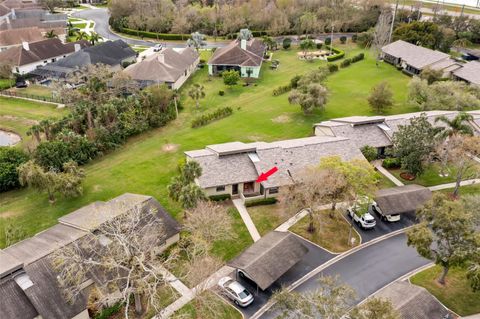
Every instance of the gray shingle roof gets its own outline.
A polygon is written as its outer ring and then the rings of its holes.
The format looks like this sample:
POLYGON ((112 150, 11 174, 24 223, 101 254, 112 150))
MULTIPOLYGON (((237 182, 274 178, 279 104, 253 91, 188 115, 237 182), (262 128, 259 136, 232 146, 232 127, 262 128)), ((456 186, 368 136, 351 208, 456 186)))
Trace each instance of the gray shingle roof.
POLYGON ((422 207, 432 197, 432 193, 428 188, 418 185, 413 184, 404 186, 378 190, 374 199, 384 214, 388 215, 413 212, 422 207))
POLYGON ((4 251, 0 249, 0 278, 17 270, 23 267, 23 263, 14 257, 4 252, 4 251))
POLYGON ((267 143, 265 142, 246 143, 237 142, 207 146, 206 150, 200 150, 185 152, 188 158, 197 161, 202 168, 202 174, 198 180, 199 185, 204 188, 255 181, 261 173, 277 166, 278 172, 271 176, 268 181, 262 182, 264 187, 276 187, 292 183, 292 177, 308 166, 317 165, 322 157, 337 155, 341 156, 343 160, 350 160, 356 158, 365 159, 358 148, 346 138, 341 137, 319 136, 267 143), (253 162, 248 153, 255 153, 258 157, 258 161, 253 162))
POLYGON ((451 57, 448 54, 438 51, 433 50, 419 46, 406 42, 402 40, 398 40, 383 47, 382 50, 383 52, 403 60, 408 64, 420 70, 432 64, 451 57))
POLYGON ((38 313, 33 305, 28 298, 25 293, 15 281, 11 277, 7 277, 0 280, 0 318, 5 319, 32 319, 38 316, 38 313))
POLYGON ((284 232, 272 231, 256 242, 244 251, 237 257, 227 264, 238 269, 246 273, 263 291, 270 286, 294 265, 301 260, 304 255, 308 252, 308 248, 304 246, 296 236, 289 232, 284 232))
POLYGON ((411 284, 405 281, 399 281, 393 283, 376 294, 375 297, 390 300, 396 310, 398 310, 403 318, 408 319, 423 319, 427 318, 432 319, 442 319, 450 313, 443 305, 424 288, 411 284))
POLYGON ((465 63, 467 64, 463 64, 463 67, 453 72, 454 75, 464 80, 477 85, 480 85, 480 62, 476 61, 473 61, 469 62, 465 63))

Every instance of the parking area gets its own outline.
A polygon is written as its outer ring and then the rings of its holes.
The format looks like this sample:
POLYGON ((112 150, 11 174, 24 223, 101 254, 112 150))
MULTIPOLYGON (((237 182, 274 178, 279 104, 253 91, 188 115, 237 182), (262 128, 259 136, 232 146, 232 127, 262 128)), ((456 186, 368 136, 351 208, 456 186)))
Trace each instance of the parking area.
MULTIPOLYGON (((405 213, 400 215, 400 221, 396 222, 383 221, 377 213, 370 213, 375 218, 376 222, 376 226, 372 229, 362 229, 354 222, 354 226, 360 235, 362 239, 362 243, 364 243, 397 230, 398 230, 414 225, 416 222, 416 218, 415 213, 405 213)), ((346 211, 344 214, 349 222, 352 222, 346 211)))
MULTIPOLYGON (((245 318, 249 318, 259 310, 262 306, 266 304, 274 291, 279 289, 283 286, 288 286, 330 259, 336 256, 307 241, 300 237, 298 237, 309 250, 307 254, 303 257, 301 261, 296 264, 288 271, 283 275, 271 286, 265 291, 257 290, 256 284, 245 278, 236 278, 239 282, 253 294, 255 299, 252 304, 245 308, 238 307, 218 290, 219 294, 233 305, 235 306, 241 311, 245 318)), ((235 273, 231 273, 230 277, 235 278, 235 273)))

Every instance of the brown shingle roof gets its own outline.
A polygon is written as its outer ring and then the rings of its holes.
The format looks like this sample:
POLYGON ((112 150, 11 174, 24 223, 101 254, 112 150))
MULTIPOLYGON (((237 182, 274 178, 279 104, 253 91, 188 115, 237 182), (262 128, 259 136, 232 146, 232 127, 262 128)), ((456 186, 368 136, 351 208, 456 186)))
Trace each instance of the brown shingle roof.
POLYGON ((23 42, 33 42, 42 40, 44 38, 40 30, 36 27, 29 28, 24 28, 8 30, 4 30, 0 31, 0 46, 6 46, 19 45, 23 42))
POLYGON ((301 260, 304 255, 308 252, 308 248, 304 246, 296 236, 289 232, 284 232, 272 231, 253 244, 233 260, 228 263, 231 266, 241 270, 249 277, 263 290, 267 289, 270 286, 294 265, 301 260))
POLYGON ((227 65, 250 66, 261 66, 263 59, 263 54, 265 47, 261 41, 257 39, 253 39, 247 42, 246 50, 241 49, 241 42, 238 40, 233 41, 228 45, 222 48, 218 48, 208 63, 212 65, 227 65))
POLYGON ((463 67, 453 72, 454 75, 464 80, 477 85, 480 85, 480 62, 474 61, 472 61, 465 64, 463 64, 463 67))
POLYGON ((384 214, 388 215, 395 214, 414 212, 422 206, 429 200, 431 199, 432 195, 431 191, 428 188, 418 185, 413 184, 404 186, 378 190, 374 199, 384 214))

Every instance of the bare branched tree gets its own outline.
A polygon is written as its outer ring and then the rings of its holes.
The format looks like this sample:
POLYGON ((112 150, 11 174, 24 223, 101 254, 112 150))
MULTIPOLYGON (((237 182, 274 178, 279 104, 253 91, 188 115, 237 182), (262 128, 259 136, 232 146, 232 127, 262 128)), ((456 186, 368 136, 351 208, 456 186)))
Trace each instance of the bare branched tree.
POLYGON ((124 213, 103 224, 97 229, 78 241, 54 253, 52 260, 54 267, 57 271, 60 284, 64 290, 66 298, 70 300, 77 297, 81 292, 82 283, 89 279, 95 280, 99 295, 98 302, 103 305, 109 302, 121 302, 125 304, 125 318, 128 318, 131 305, 131 297, 133 296, 136 314, 142 313, 142 300, 147 302, 147 307, 154 307, 156 311, 160 310, 158 295, 160 289, 165 289, 165 280, 162 274, 162 265, 165 261, 159 258, 159 248, 165 243, 166 235, 162 221, 153 209, 146 209, 139 206, 132 209, 126 208, 124 203, 120 203, 112 208, 111 214, 115 215, 120 211, 124 213))
POLYGON ((371 47, 378 62, 379 61, 382 47, 389 43, 390 33, 391 24, 393 23, 393 18, 392 13, 390 9, 383 9, 378 19, 375 29, 373 38, 373 42, 371 47))

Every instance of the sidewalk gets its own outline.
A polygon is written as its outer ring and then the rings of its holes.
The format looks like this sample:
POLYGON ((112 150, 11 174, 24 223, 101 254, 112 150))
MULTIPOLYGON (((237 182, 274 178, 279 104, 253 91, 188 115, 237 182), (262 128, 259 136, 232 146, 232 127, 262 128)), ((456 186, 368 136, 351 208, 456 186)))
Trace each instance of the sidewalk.
POLYGON ((261 237, 252 220, 249 215, 244 203, 241 199, 234 199, 233 202, 234 205, 240 214, 240 215, 252 238, 255 242, 259 240, 261 237))
MULTIPOLYGON (((456 185, 455 181, 451 183, 444 184, 428 187, 431 191, 436 191, 446 189, 454 188, 456 185)), ((469 180, 465 180, 460 183, 460 186, 465 186, 477 184, 480 184, 480 179, 473 179, 469 180)))
POLYGON ((393 175, 384 168, 381 166, 382 162, 380 161, 375 161, 373 164, 376 169, 383 175, 393 182, 396 186, 404 186, 404 184, 393 175))

